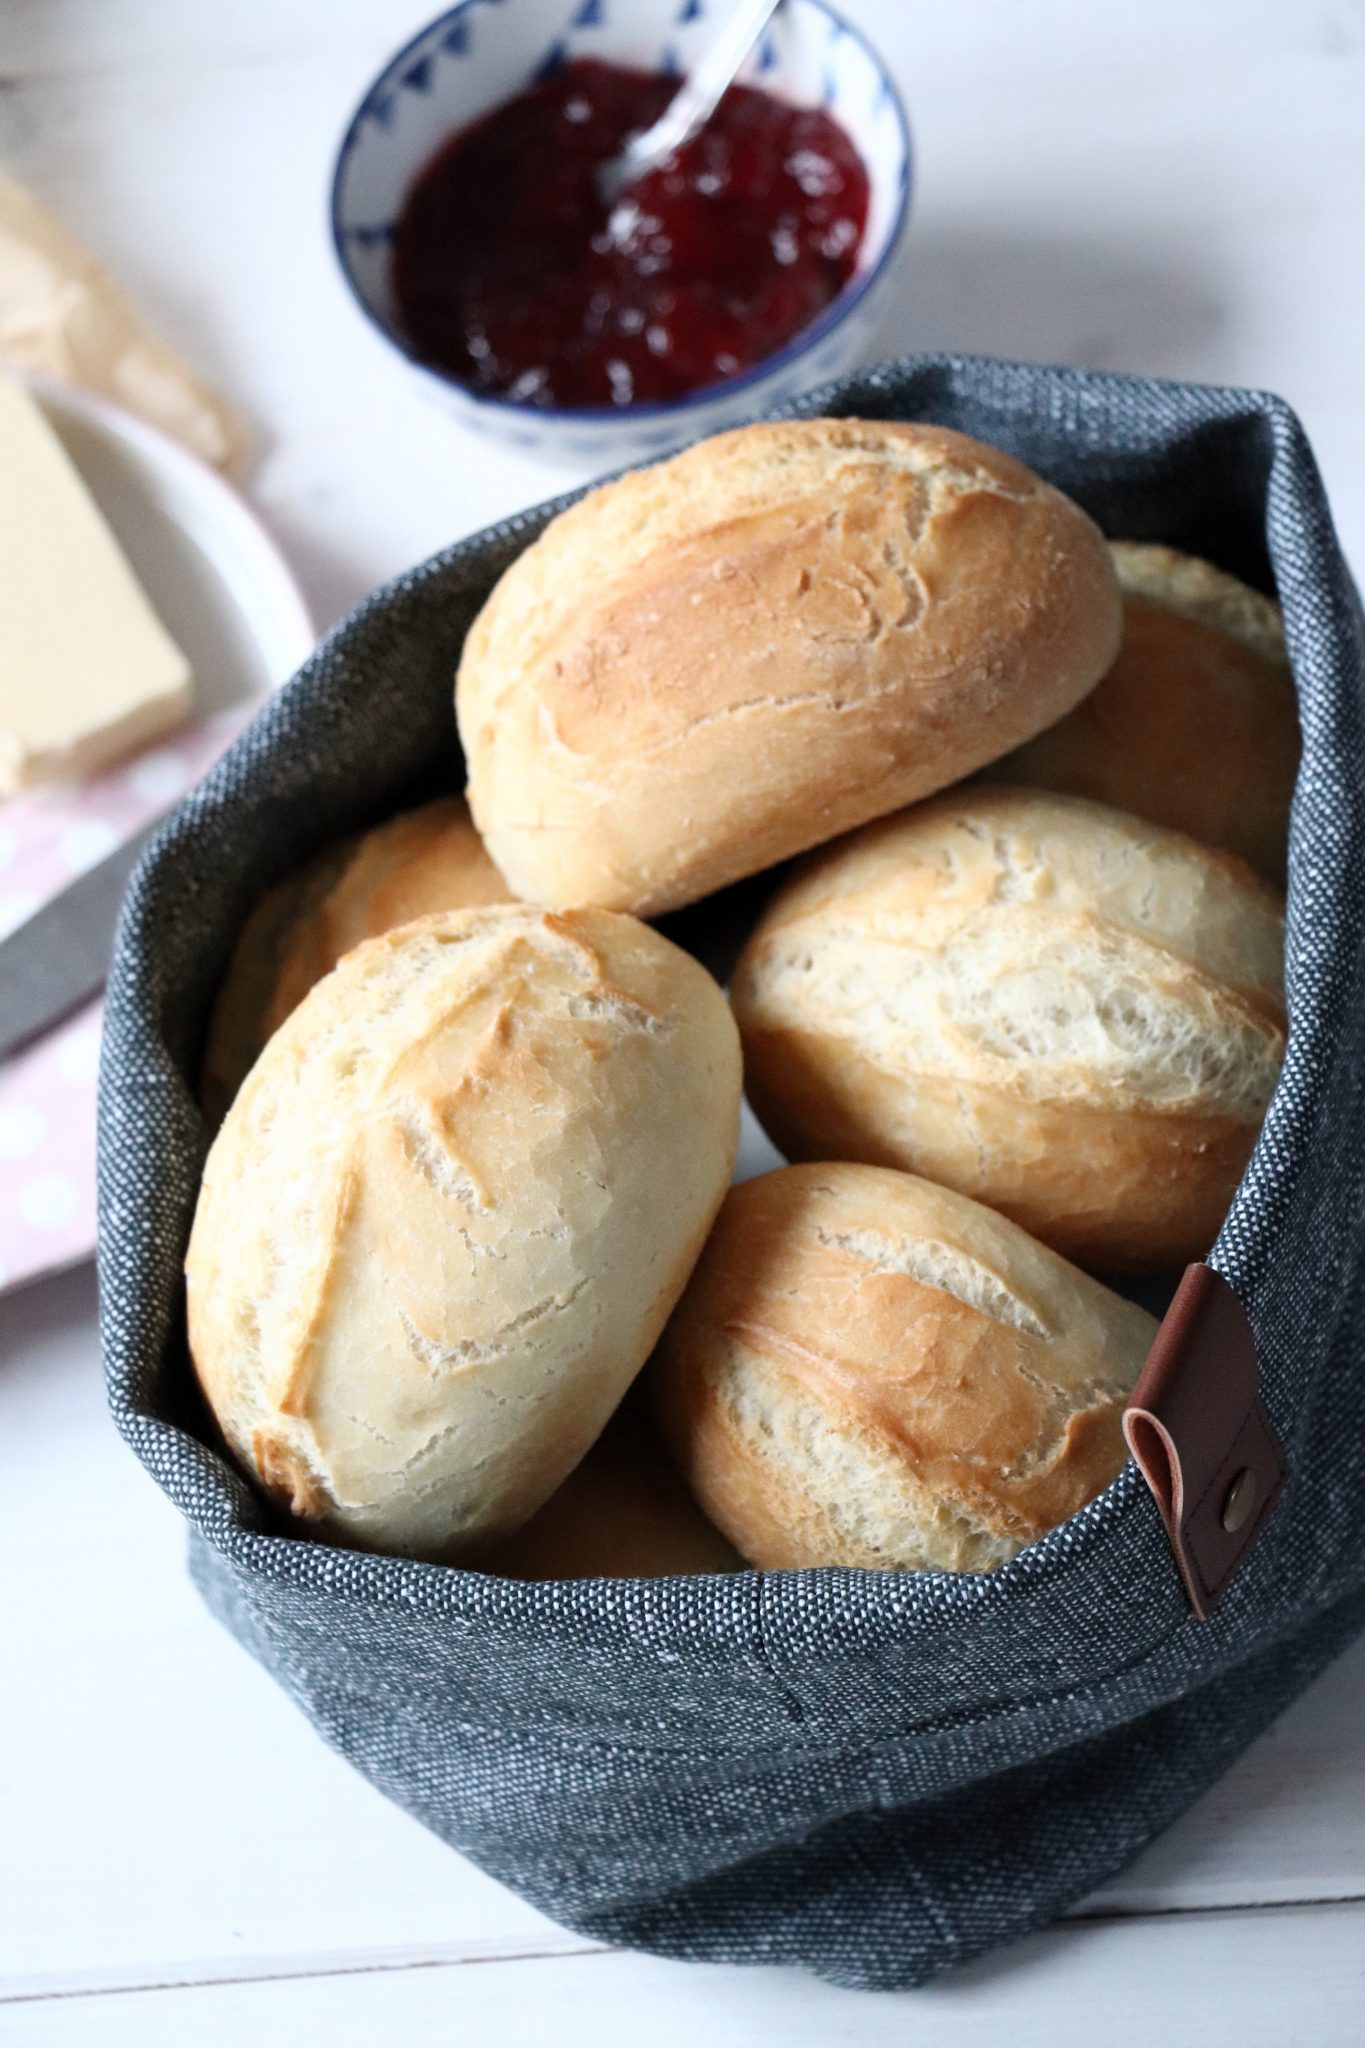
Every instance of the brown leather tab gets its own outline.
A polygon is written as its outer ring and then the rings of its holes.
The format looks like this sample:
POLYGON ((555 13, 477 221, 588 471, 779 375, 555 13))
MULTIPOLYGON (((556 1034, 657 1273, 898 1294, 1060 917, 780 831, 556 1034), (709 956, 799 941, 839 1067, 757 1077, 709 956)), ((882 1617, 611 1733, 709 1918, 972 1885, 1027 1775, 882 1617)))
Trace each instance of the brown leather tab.
POLYGON ((1261 1405, 1254 1338, 1242 1306, 1230 1286, 1206 1264, 1187 1267, 1122 1417, 1125 1437, 1161 1511, 1175 1558, 1196 1616, 1205 1620, 1253 1545, 1281 1492, 1285 1476, 1283 1453, 1261 1405))

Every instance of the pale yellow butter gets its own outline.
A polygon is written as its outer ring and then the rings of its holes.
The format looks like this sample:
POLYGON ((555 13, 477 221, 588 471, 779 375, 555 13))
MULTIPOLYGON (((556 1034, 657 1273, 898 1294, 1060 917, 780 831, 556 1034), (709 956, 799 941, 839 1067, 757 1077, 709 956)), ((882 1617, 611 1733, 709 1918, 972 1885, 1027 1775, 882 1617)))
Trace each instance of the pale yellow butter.
POLYGON ((156 615, 64 449, 35 402, 22 387, 0 379, 0 793, 96 770, 179 722, 187 709, 192 683, 190 666, 156 615))

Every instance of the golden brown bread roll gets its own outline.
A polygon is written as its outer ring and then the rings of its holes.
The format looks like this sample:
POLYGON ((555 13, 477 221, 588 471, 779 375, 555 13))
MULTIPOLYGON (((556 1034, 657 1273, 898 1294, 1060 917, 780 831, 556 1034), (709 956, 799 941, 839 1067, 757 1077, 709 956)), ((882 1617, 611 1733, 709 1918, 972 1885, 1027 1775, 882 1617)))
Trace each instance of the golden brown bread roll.
POLYGON ((1060 790, 1113 805, 1239 855, 1281 887, 1285 876, 1289 810, 1301 751, 1297 707, 1279 610, 1269 599, 1207 563, 1162 546, 1120 542, 1111 549, 1124 595, 1123 644, 1111 669, 1091 693, 1057 724, 984 771, 984 778, 1060 790))
POLYGON ((823 1163, 780 1170, 732 1189, 648 1373, 667 1439, 702 1507, 751 1563, 762 1568, 821 1566, 989 1571, 1078 1509, 1111 1481, 1125 1460, 1120 1413, 1157 1329, 1156 1321, 982 1206, 919 1178, 871 1166, 823 1163))
POLYGON ((774 900, 743 953, 732 984, 751 1103, 775 1144, 790 1158, 845 1158, 905 1167, 990 1204, 1060 1251, 1096 1267, 1138 1270, 1201 1258, 1217 1234, 1277 1080, 1284 1044, 1282 899, 1239 861, 1128 815, 1057 794, 973 786, 881 822, 810 858, 774 900))
POLYGON ((522 1580, 539 1581, 593 1577, 650 1577, 743 1570, 745 1562, 706 1517, 664 1453, 648 1410, 636 1401, 634 1388, 580 1464, 523 1528, 495 1548, 471 1560, 478 1570, 522 1580))
POLYGON ((513 894, 489 858, 461 799, 444 798, 398 815, 370 831, 326 849, 297 874, 267 892, 244 926, 211 1019, 201 1090, 207 1117, 218 1123, 266 1041, 315 984, 355 945, 418 917, 443 910, 509 902, 513 894))
POLYGON ((1056 720, 1091 688, 1117 652, 1120 618, 1118 587, 1102 536, 1075 504, 1003 453, 945 429, 896 423, 820 420, 742 427, 598 489, 559 516, 502 577, 467 638, 456 689, 471 808, 495 862, 521 897, 557 903, 596 903, 649 915, 683 904, 958 779, 1056 720))
POLYGON ((729 1179, 737 1140, 740 1075, 737 1033, 720 989, 692 958, 635 920, 599 911, 558 915, 521 906, 449 912, 407 924, 350 952, 277 1030, 239 1093, 208 1156, 187 1262, 190 1349, 207 1398, 238 1458, 293 1512, 362 1545, 443 1557, 512 1532, 547 1499, 588 1449, 648 1354, 695 1260, 729 1179))

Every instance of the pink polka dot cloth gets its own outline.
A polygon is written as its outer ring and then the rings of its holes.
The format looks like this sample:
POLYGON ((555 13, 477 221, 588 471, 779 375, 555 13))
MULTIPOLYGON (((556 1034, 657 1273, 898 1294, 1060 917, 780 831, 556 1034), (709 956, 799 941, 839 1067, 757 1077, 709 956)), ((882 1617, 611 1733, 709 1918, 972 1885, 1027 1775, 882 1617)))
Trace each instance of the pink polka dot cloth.
MULTIPOLYGON (((0 1290, 91 1256, 95 1246, 95 1117, 102 1007, 96 1000, 0 1065, 0 1290)), ((75 878, 193 787, 257 708, 248 703, 187 726, 166 742, 86 782, 25 792, 0 803, 0 940, 75 878)))

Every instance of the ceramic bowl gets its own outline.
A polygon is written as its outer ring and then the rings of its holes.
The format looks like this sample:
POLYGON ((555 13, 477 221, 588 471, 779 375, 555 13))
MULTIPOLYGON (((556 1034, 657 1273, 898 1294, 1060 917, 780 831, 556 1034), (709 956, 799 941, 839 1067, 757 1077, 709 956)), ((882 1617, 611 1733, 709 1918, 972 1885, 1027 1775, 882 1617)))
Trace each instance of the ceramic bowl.
POLYGON ((478 393, 414 357, 398 320, 389 271, 395 222, 412 180, 444 140, 570 58, 588 57, 677 74, 687 69, 714 34, 721 0, 464 0, 414 37, 382 70, 353 115, 340 146, 332 186, 332 228, 339 263, 361 310, 424 388, 467 426, 545 458, 613 464, 656 453, 769 410, 803 389, 845 371, 864 354, 908 211, 911 177, 909 128, 895 83, 865 39, 821 0, 784 0, 740 76, 791 103, 824 106, 852 137, 869 172, 872 204, 857 271, 838 298, 784 348, 748 370, 681 399, 613 408, 540 408, 478 393))

